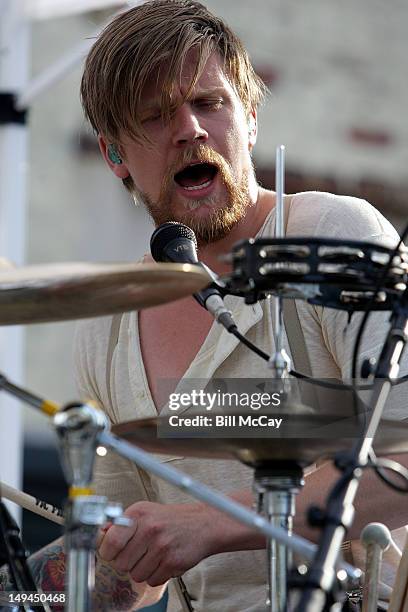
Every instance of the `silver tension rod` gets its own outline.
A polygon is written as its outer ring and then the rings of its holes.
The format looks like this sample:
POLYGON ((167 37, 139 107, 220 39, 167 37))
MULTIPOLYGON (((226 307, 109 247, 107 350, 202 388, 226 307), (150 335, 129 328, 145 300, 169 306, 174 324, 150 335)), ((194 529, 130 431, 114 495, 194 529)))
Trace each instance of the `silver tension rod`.
MULTIPOLYGON (((274 323, 274 333, 275 349, 269 360, 269 367, 272 369, 274 377, 281 378, 287 377, 290 369, 290 359, 283 346, 283 334, 282 297, 279 295, 272 297, 273 301, 274 323)), ((284 238, 285 234, 284 219, 284 194, 285 154, 285 145, 279 145, 276 150, 276 177, 275 181, 276 187, 276 199, 275 238, 284 238)))

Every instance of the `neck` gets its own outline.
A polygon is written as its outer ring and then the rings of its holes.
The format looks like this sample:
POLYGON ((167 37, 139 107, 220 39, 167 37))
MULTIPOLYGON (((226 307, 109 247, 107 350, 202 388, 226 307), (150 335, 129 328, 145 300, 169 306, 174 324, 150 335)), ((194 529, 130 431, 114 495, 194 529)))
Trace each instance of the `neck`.
POLYGON ((224 274, 230 271, 230 265, 219 260, 220 257, 231 252, 233 245, 240 240, 244 239, 248 239, 255 236, 262 226, 268 214, 275 205, 275 193, 257 186, 258 192, 254 204, 248 208, 245 217, 231 230, 227 236, 223 239, 200 248, 198 254, 199 259, 205 263, 209 268, 218 274, 224 274))

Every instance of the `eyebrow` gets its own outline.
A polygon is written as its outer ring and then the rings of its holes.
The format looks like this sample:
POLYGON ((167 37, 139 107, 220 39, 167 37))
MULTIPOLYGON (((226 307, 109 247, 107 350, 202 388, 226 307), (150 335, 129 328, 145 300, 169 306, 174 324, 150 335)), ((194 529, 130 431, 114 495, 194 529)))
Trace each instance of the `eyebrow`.
POLYGON ((208 96, 213 95, 222 95, 220 94, 226 95, 227 92, 226 92, 225 88, 221 87, 217 88, 206 89, 200 90, 193 93, 193 97, 196 98, 208 96))

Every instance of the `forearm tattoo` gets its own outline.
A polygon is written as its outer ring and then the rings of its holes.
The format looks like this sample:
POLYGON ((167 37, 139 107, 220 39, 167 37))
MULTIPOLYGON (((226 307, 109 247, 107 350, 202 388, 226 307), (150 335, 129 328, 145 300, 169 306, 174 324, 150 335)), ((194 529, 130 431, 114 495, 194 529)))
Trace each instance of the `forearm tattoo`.
MULTIPOLYGON (((96 587, 92 595, 92 609, 98 612, 125 612, 135 608, 139 595, 134 589, 135 585, 129 578, 127 574, 116 573, 108 564, 98 559, 96 565, 96 577, 95 581, 96 587)), ((63 592, 65 587, 65 556, 62 543, 58 540, 29 557, 28 561, 31 572, 38 588, 45 592, 63 592)), ((6 567, 1 567, 0 572, 0 591, 11 591, 15 589, 10 580, 9 574, 6 567)), ((59 612, 64 610, 63 604, 52 604, 53 612, 59 612)))
MULTIPOLYGON (((37 586, 42 592, 64 592, 65 561, 62 544, 54 543, 36 553, 28 558, 28 565, 37 586)), ((14 591, 15 587, 11 580, 7 567, 5 566, 0 569, 0 590, 5 591, 14 591)), ((51 607, 54 612, 59 612, 64 610, 63 603, 52 603, 51 607)))
POLYGON ((44 548, 40 551, 29 557, 28 562, 35 581, 38 587, 43 591, 64 591, 65 565, 65 557, 62 546, 63 545, 55 543, 44 548))
POLYGON ((134 584, 129 578, 127 574, 121 574, 114 571, 108 564, 97 558, 96 571, 96 587, 93 596, 93 603, 94 609, 109 612, 113 610, 118 611, 124 611, 133 610, 139 598, 138 594, 134 589, 134 584))

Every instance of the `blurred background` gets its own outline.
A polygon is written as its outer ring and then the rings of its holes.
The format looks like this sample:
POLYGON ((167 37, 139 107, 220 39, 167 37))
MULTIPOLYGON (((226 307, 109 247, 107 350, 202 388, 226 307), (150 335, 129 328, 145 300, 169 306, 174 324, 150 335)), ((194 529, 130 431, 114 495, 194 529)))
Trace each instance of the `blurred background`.
MULTIPOLYGON (((282 143, 286 145, 286 191, 322 190, 366 198, 400 229, 407 222, 408 152, 408 84, 406 76, 408 4, 403 0, 385 3, 379 0, 345 0, 340 3, 312 0, 302 3, 292 0, 208 0, 205 4, 229 23, 247 46, 256 70, 272 91, 259 114, 259 134, 254 156, 258 178, 265 187, 274 187, 275 147, 282 143)), ((25 264, 79 261, 117 262, 137 260, 147 249, 152 227, 143 209, 135 206, 118 180, 109 172, 99 154, 95 138, 84 122, 78 96, 82 63, 78 63, 60 80, 34 99, 29 109, 25 246, 25 264)), ((56 0, 52 3, 46 0, 31 11, 28 74, 33 78, 90 36, 125 2, 56 0)), ((21 380, 32 391, 63 404, 77 397, 72 374, 71 343, 75 322, 26 326, 17 331, 23 357, 21 380)), ((23 405, 21 412, 24 458, 20 468, 22 490, 61 506, 66 490, 57 457, 55 438, 45 418, 23 405)), ((23 528, 25 541, 32 551, 53 539, 59 532, 50 522, 24 511, 23 528)), ((0 157, 0 184, 17 170, 11 156, 4 151, 0 157)), ((8 336, 0 333, 1 363, 7 364, 8 336)), ((11 444, 6 426, 0 428, 0 445, 11 444)), ((18 412, 18 407, 2 398, 2 422, 9 407, 18 412)), ((3 460, 0 478, 9 483, 8 462, 3 460)), ((1 236, 11 233, 0 210, 1 236)), ((19 452, 18 435, 11 442, 19 452)), ((0 241, 0 256, 6 254, 0 241)), ((11 0, 0 0, 4 8, 11 0)))

